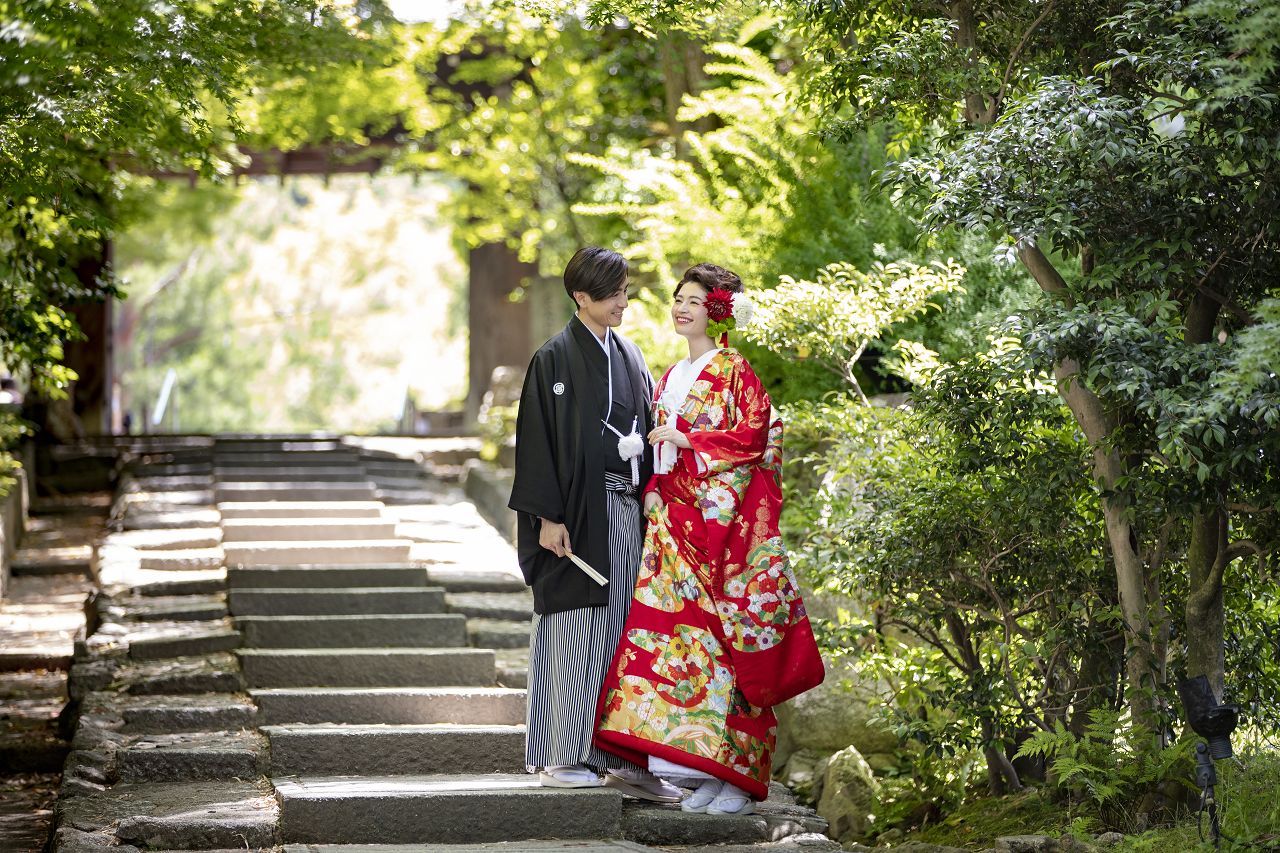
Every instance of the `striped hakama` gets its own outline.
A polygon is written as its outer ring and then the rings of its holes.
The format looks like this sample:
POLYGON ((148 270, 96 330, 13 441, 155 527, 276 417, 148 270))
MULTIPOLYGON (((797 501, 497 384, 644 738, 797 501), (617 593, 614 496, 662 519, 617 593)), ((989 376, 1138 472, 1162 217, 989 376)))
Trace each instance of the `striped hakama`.
POLYGON ((608 607, 588 607, 535 617, 528 676, 526 760, 530 773, 542 767, 584 764, 594 768, 634 768, 630 762, 600 750, 594 744, 598 702, 605 676, 619 643, 627 619, 640 566, 643 545, 639 503, 634 495, 611 490, 607 494, 608 538, 610 559, 608 607))

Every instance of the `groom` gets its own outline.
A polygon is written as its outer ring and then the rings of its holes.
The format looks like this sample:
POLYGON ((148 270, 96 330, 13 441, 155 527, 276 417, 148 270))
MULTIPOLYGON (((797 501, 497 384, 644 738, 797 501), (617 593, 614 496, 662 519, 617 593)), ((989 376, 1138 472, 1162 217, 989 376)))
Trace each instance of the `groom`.
POLYGON ((602 784, 596 770, 609 769, 603 783, 633 796, 659 802, 678 802, 680 791, 594 745, 598 697, 628 614, 641 560, 644 522, 636 496, 652 474, 652 450, 643 439, 651 429, 652 380, 638 346, 614 332, 627 306, 628 266, 621 254, 591 246, 577 251, 564 271, 565 290, 578 308, 565 329, 535 353, 523 386, 518 417, 514 482, 509 506, 518 513, 518 554, 525 580, 533 589, 536 614, 528 674, 526 764, 540 770, 540 784, 550 787, 594 787, 602 784), (572 553, 609 581, 603 586, 568 557, 572 553))

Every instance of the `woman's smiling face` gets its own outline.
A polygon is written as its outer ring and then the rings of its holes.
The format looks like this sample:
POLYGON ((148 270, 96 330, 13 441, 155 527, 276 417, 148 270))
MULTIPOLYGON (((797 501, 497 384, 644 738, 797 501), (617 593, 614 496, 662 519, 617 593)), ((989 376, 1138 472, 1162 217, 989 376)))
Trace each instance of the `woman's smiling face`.
POLYGON ((689 281, 679 286, 672 302, 671 313, 676 332, 683 337, 707 336, 707 328, 709 320, 705 303, 707 293, 699 284, 689 281))

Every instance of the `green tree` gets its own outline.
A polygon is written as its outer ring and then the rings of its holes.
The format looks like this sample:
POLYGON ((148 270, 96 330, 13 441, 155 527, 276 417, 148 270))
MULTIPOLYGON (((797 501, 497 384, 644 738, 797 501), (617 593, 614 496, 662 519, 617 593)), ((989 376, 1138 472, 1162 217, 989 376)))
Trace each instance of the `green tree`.
MULTIPOLYGON (((1020 260, 1042 291, 1041 306, 1021 328, 1035 370, 1052 369, 1061 395, 1088 443, 1126 628, 1127 695, 1135 717, 1146 715, 1164 674, 1174 606, 1181 612, 1188 673, 1208 673, 1220 692, 1223 685, 1224 576, 1234 561, 1274 550, 1278 435, 1274 425, 1275 373, 1263 368, 1273 334, 1271 301, 1276 298, 1279 123, 1275 121, 1274 1, 1237 7, 1207 0, 1186 10, 1177 2, 1015 2, 920 4, 853 2, 787 4, 802 52, 807 101, 820 107, 827 134, 845 139, 881 120, 893 123, 899 146, 928 144, 933 150, 892 170, 889 180, 918 209, 926 229, 940 235, 954 229, 1004 240, 1009 258, 1020 260), (1158 567, 1165 557, 1177 560, 1186 578, 1177 602, 1166 600, 1158 567)), ((714 16, 714 3, 640 5, 624 1, 594 3, 593 15, 627 13, 649 26, 693 28, 714 16)))
POLYGON ((1276 293, 1276 206, 1277 130, 1273 96, 1261 85, 1223 102, 1210 59, 1223 54, 1221 23, 1210 17, 1180 18, 1164 3, 1132 3, 1102 31, 1112 42, 1113 58, 1099 66, 1099 78, 1048 78, 1011 105, 995 124, 972 132, 951 151, 903 166, 904 181, 926 196, 925 221, 931 227, 993 228, 1004 234, 1049 298, 1026 332, 1030 350, 1053 369, 1062 394, 1095 450, 1094 463, 1130 639, 1129 682, 1135 713, 1147 707, 1141 697, 1163 666, 1156 653, 1163 630, 1157 573, 1146 558, 1183 518, 1191 533, 1183 561, 1191 583, 1185 603, 1188 672, 1208 674, 1220 694, 1224 686, 1223 579, 1230 562, 1271 548, 1239 534, 1280 501, 1275 460, 1280 435, 1249 402, 1206 413, 1215 376, 1225 373, 1237 333, 1254 322, 1248 307, 1276 293), (1079 256, 1081 272, 1068 281, 1041 247, 1060 257, 1079 256))
POLYGON ((77 300, 111 298, 118 293, 110 269, 93 264, 130 211, 120 203, 122 171, 195 169, 208 178, 229 171, 228 131, 239 129, 235 102, 263 72, 294 73, 346 60, 366 49, 358 31, 368 21, 333 3, 289 2, 265 4, 243 0, 160 4, 131 0, 102 5, 8 0, 0 5, 5 31, 0 77, 0 180, 5 200, 0 226, 5 248, 0 259, 0 350, 11 367, 26 369, 37 387, 56 388, 70 378, 60 365, 62 341, 78 332, 64 309, 77 300))
POLYGON ((455 224, 455 242, 462 251, 487 243, 508 242, 527 261, 540 260, 545 269, 558 273, 578 246, 591 244, 620 245, 633 239, 624 221, 587 221, 572 208, 586 197, 599 175, 571 159, 571 153, 602 154, 615 146, 632 146, 660 140, 663 87, 656 48, 632 29, 609 24, 590 29, 563 7, 543 11, 551 20, 530 15, 511 2, 477 3, 469 4, 441 30, 423 29, 417 34, 424 45, 415 60, 439 122, 428 147, 406 165, 446 171, 463 182, 448 211, 455 224))
MULTIPOLYGON (((975 747, 985 756, 990 790, 997 795, 1022 786, 1006 754, 1025 731, 1052 731, 1058 723, 1079 727, 1090 709, 1114 707, 1118 689, 1110 674, 1121 658, 1106 636, 1117 630, 1101 521, 1089 500, 1086 445, 1051 384, 1028 377, 1013 341, 1005 340, 990 354, 922 374, 912 410, 843 409, 819 465, 820 486, 793 502, 801 530, 797 558, 818 587, 863 601, 864 614, 853 614, 827 636, 837 650, 857 657, 862 671, 897 685, 894 729, 938 755, 975 747)), ((812 417, 830 420, 829 413, 811 408, 794 413, 802 425, 812 417)))

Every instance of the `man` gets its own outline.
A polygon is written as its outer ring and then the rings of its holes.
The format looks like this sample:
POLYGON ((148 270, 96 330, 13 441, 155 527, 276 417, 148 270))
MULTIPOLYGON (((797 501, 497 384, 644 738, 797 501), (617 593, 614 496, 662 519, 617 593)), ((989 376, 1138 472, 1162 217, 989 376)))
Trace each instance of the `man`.
POLYGON ((680 790, 594 745, 598 697, 628 614, 641 560, 644 522, 636 496, 652 473, 652 452, 644 438, 652 428, 650 405, 653 383, 639 348, 611 330, 620 325, 627 304, 628 264, 618 253, 592 246, 578 251, 564 270, 565 289, 578 307, 566 328, 534 354, 523 387, 516 430, 515 478, 509 506, 518 513, 518 554, 526 582, 533 587, 536 617, 529 664, 526 759, 530 769, 540 768, 540 784, 550 787, 594 787, 602 784, 596 770, 608 769, 604 784, 650 801, 677 802, 680 790), (603 586, 570 558, 570 552, 608 580, 603 586))

